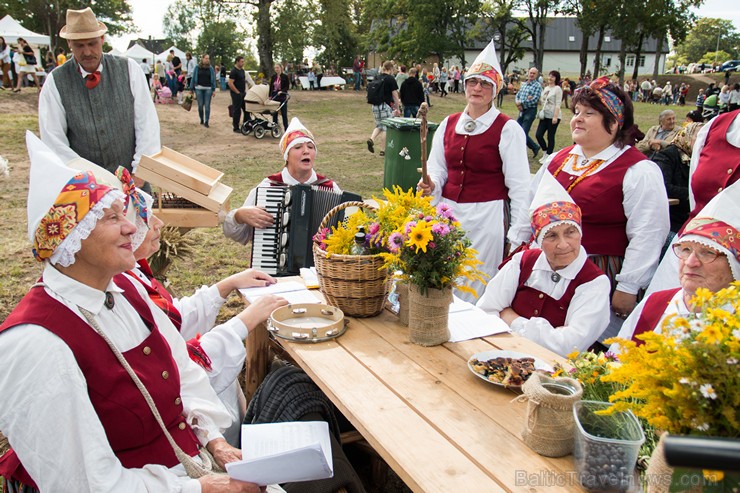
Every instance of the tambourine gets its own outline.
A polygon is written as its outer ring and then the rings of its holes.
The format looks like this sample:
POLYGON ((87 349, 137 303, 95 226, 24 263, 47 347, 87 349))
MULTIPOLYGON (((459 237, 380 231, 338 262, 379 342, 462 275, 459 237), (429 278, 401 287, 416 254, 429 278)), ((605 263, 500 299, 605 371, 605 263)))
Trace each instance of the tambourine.
POLYGON ((267 328, 270 333, 277 337, 295 342, 315 343, 330 340, 340 336, 346 331, 349 321, 345 319, 344 314, 341 310, 335 307, 323 304, 302 303, 304 304, 293 304, 281 307, 273 311, 267 321, 267 328))

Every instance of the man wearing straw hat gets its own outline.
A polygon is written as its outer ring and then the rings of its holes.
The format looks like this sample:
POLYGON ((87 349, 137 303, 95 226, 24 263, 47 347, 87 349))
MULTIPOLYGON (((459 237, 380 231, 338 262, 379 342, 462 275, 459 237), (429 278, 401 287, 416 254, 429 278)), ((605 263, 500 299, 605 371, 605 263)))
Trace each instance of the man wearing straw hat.
POLYGON ((90 7, 83 10, 67 10, 67 23, 60 31, 60 37, 67 39, 74 57, 49 75, 40 95, 39 106, 39 127, 42 140, 66 162, 82 157, 112 172, 122 165, 134 174, 142 154, 154 154, 160 151, 160 129, 157 115, 144 74, 134 60, 103 53, 104 34, 108 31, 106 25, 97 20, 90 7))

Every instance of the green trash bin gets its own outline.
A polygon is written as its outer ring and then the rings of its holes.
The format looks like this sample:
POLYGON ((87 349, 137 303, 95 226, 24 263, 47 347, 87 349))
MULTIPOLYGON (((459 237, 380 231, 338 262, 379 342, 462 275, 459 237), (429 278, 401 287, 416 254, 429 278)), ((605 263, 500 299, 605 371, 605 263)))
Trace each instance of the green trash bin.
MULTIPOLYGON (((398 185, 405 191, 412 187, 414 190, 420 178, 420 174, 417 170, 421 165, 420 119, 396 117, 381 121, 386 128, 386 141, 384 171, 384 188, 391 189, 393 185, 398 185)), ((437 123, 428 122, 427 153, 431 150, 431 146, 434 133, 438 126, 437 123)))

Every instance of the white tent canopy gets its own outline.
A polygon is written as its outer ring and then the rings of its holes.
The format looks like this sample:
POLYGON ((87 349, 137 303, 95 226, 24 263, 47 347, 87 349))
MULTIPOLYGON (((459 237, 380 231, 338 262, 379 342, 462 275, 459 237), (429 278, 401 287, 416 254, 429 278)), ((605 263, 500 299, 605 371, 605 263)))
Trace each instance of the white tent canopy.
POLYGON ((175 55, 179 57, 184 64, 185 52, 181 50, 173 45, 168 48, 161 53, 156 56, 155 60, 160 60, 164 62, 169 54, 170 50, 174 50, 175 55))
POLYGON ((0 20, 0 36, 2 36, 8 44, 16 44, 19 37, 25 39, 29 44, 39 46, 50 46, 50 37, 46 35, 38 34, 25 28, 17 21, 9 15, 7 15, 0 20))
POLYGON ((138 44, 134 44, 123 54, 126 56, 135 60, 140 63, 141 63, 143 59, 147 59, 148 64, 152 64, 155 57, 155 54, 138 44))
POLYGON ((114 47, 107 53, 111 55, 121 56, 125 56, 125 54, 121 52, 117 49, 114 47))

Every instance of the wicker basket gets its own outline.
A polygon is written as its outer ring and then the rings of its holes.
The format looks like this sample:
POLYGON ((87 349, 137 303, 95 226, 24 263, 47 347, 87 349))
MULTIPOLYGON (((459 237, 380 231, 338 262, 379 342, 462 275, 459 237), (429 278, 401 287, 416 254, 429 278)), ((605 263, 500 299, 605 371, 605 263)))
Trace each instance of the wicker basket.
MULTIPOLYGON (((378 255, 351 255, 329 254, 314 241, 313 248, 315 265, 318 276, 320 288, 328 304, 339 308, 347 315, 355 317, 369 317, 377 315, 382 311, 390 285, 390 278, 387 269, 383 267, 383 261, 378 255)), ((327 227, 333 216, 348 207, 375 208, 362 202, 346 202, 335 207, 329 211, 320 224, 319 230, 327 227)))

